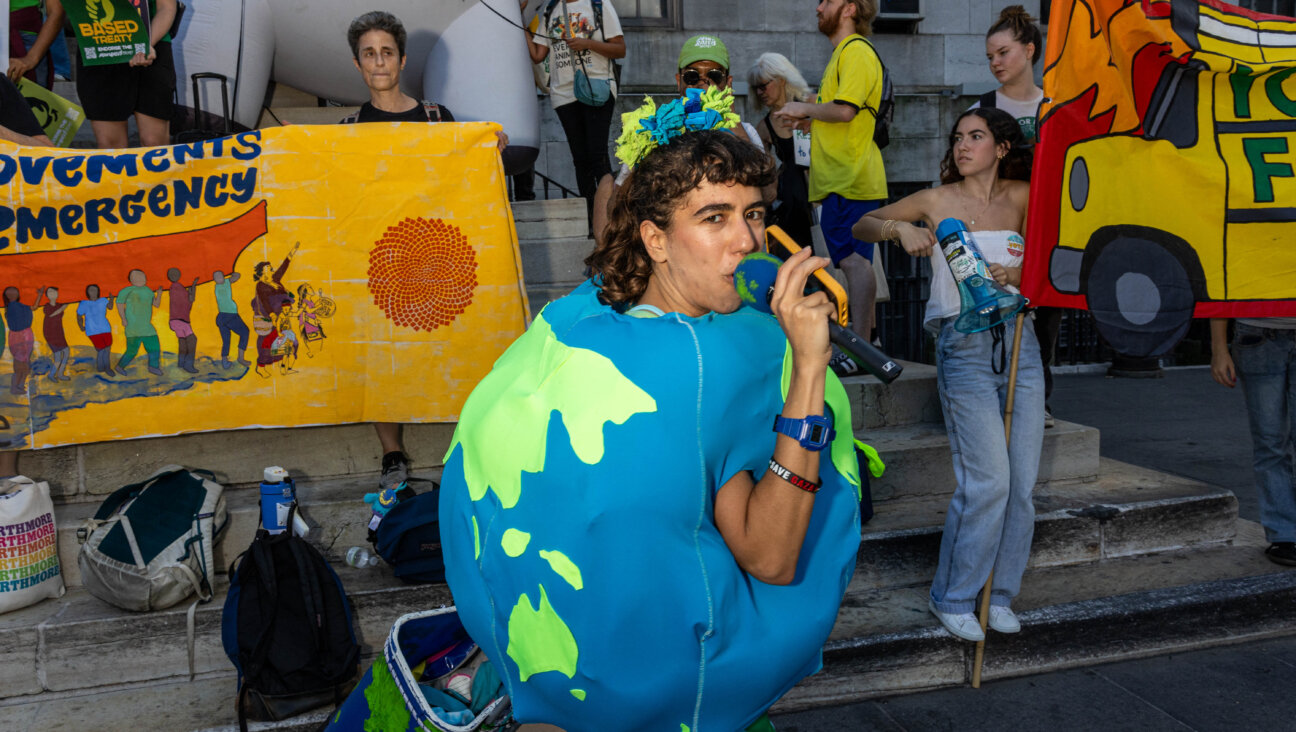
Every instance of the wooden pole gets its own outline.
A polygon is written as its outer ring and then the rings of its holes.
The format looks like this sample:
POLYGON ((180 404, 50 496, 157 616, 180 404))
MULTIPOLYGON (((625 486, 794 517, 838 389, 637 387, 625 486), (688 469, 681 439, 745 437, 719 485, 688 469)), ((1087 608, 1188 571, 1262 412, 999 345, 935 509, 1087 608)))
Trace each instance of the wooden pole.
MULTIPOLYGON (((1010 447, 1016 379, 1017 375, 1025 310, 1021 309, 1017 314, 1015 322, 1015 329, 1004 414, 1005 446, 1010 447)), ((987 629, 990 605, 990 597, 994 573, 993 566, 982 592, 979 619, 983 635, 987 629)), ((984 656, 985 638, 976 644, 971 686, 979 689, 984 656)))

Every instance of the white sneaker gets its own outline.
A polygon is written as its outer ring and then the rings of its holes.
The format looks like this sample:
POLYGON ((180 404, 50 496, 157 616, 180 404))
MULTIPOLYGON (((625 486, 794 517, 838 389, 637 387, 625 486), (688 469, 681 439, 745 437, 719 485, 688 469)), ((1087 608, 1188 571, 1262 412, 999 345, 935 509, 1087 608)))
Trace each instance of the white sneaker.
POLYGON ((1044 428, 1054 428, 1056 423, 1055 419, 1050 410, 1046 407, 1044 414, 1044 428))
POLYGON ((989 615, 988 624, 990 628, 998 632, 1008 634, 1020 632, 1021 628, 1020 621, 1012 610, 1008 607, 995 605, 991 605, 989 615))
POLYGON ((929 610, 934 614, 944 627, 948 631, 957 637, 974 642, 984 641, 985 636, 975 615, 971 612, 959 614, 942 612, 937 609, 933 602, 929 600, 929 610))

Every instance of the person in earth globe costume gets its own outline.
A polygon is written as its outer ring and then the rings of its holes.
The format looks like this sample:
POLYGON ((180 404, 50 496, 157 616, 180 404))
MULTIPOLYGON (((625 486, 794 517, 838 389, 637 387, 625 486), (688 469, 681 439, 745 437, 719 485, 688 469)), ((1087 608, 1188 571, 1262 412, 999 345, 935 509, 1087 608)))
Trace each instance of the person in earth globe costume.
POLYGON ((440 501, 440 521, 447 576, 461 620, 502 676, 519 722, 549 722, 568 730, 772 730, 764 712, 800 679, 815 672, 853 568, 860 537, 858 468, 845 389, 830 371, 827 320, 834 308, 821 293, 803 294, 808 275, 828 262, 804 250, 780 268, 770 304, 776 318, 742 306, 733 279, 741 258, 763 248, 765 211, 760 188, 772 182, 772 166, 764 152, 727 131, 736 121, 727 90, 693 91, 659 109, 650 101, 625 117, 617 156, 635 169, 617 196, 606 239, 587 260, 594 278, 545 308, 468 398, 446 458, 440 501))

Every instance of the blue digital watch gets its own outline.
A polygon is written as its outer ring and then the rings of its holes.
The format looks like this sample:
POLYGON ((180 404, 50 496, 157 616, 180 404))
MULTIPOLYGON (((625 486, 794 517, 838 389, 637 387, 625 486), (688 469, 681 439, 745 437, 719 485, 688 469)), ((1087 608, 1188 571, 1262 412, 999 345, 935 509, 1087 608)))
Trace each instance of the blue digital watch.
POLYGON ((773 427, 774 431, 796 439, 803 448, 813 451, 821 451, 835 438, 835 432, 827 416, 815 415, 808 416, 802 419, 791 419, 780 415, 775 418, 773 427))

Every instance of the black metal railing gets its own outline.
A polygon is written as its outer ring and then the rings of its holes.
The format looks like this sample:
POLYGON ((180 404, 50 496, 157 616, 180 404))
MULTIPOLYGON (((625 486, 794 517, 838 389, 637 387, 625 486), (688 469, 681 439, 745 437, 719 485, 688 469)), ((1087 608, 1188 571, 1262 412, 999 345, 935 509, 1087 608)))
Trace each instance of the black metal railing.
POLYGON ((934 353, 930 339, 923 328, 923 319, 930 290, 930 258, 910 256, 896 246, 886 244, 877 246, 875 258, 880 257, 886 274, 891 300, 878 304, 876 311, 876 330, 883 350, 891 357, 914 362, 934 363, 934 353))
POLYGON ((565 198, 580 197, 579 192, 571 190, 557 181, 538 171, 533 170, 528 172, 508 177, 508 193, 510 201, 521 201, 536 200, 535 189, 536 178, 540 180, 543 194, 540 200, 547 200, 551 198, 565 198), (557 195, 551 195, 551 189, 556 189, 557 195))
POLYGON ((1058 365, 1071 365, 1111 361, 1112 351, 1101 339, 1091 313, 1087 310, 1065 309, 1060 323, 1054 363, 1058 365))

